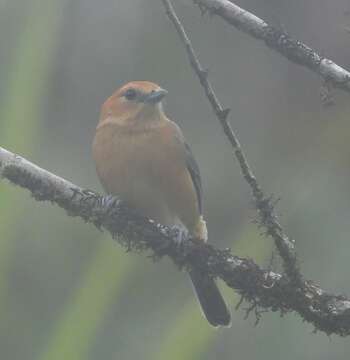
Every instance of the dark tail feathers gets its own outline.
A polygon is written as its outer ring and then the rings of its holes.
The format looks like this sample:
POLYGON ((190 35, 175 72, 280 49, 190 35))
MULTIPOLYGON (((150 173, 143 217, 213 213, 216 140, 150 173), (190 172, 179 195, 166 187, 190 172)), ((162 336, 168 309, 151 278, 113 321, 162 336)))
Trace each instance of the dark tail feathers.
POLYGON ((189 274, 195 290, 198 299, 205 316, 208 321, 211 325, 215 327, 222 326, 230 326, 231 322, 231 318, 230 313, 220 292, 218 288, 213 279, 212 279, 207 276, 205 276, 196 270, 192 270, 189 274))

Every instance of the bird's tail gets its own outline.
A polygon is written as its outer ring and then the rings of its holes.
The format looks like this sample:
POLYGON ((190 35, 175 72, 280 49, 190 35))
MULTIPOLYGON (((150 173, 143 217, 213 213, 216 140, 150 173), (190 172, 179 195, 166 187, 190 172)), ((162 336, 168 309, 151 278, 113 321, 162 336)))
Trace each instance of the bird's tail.
POLYGON ((191 270, 189 274, 195 290, 198 299, 204 314, 206 318, 211 325, 215 327, 222 326, 231 326, 231 315, 219 290, 213 279, 207 276, 202 274, 196 270, 191 270))

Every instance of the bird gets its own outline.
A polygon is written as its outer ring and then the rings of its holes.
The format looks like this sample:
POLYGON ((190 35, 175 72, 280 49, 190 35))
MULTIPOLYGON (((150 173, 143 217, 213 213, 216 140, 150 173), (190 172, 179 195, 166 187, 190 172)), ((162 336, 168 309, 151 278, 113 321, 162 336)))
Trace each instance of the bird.
MULTIPOLYGON (((93 142, 92 151, 98 177, 107 194, 117 196, 140 214, 160 224, 181 229, 194 238, 206 242, 208 237, 206 223, 203 217, 203 195, 200 171, 191 149, 178 125, 167 117, 163 109, 162 101, 168 92, 157 84, 147 81, 132 81, 122 86, 107 99, 102 106, 99 120, 93 142)), ((231 325, 231 314, 213 278, 193 268, 189 273, 198 301, 207 320, 214 327, 231 325)))

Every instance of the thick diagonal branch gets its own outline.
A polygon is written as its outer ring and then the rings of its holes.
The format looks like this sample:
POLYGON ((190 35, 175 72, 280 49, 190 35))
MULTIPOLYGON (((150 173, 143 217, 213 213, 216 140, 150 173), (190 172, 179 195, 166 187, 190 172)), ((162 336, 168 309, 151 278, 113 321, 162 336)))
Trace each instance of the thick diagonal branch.
POLYGON ((173 260, 176 265, 187 268, 196 267, 214 277, 221 278, 230 288, 234 289, 247 301, 258 309, 281 312, 283 314, 295 310, 304 320, 313 324, 315 328, 328 334, 336 334, 344 336, 350 335, 350 300, 343 296, 329 294, 308 280, 304 282, 302 288, 296 289, 287 277, 271 271, 263 270, 251 260, 237 257, 228 250, 219 250, 211 246, 197 241, 185 240, 180 248, 176 241, 177 235, 174 230, 159 225, 134 213, 119 201, 108 198, 104 198, 91 191, 84 190, 70 182, 51 173, 0 147, 0 179, 7 179, 12 183, 30 191, 34 198, 39 201, 49 201, 59 206, 67 211, 68 215, 81 217, 85 222, 92 223, 99 228, 105 229, 123 246, 129 250, 148 251, 156 258, 167 256, 173 260))
POLYGON ((333 61, 322 56, 314 50, 300 41, 292 38, 285 32, 270 25, 255 15, 241 8, 228 0, 193 0, 194 3, 199 5, 201 9, 217 15, 236 28, 252 36, 257 39, 264 41, 267 46, 273 49, 292 62, 303 66, 320 75, 325 81, 330 82, 335 86, 344 90, 350 92, 350 72, 333 62, 333 61))
POLYGON ((265 196, 253 172, 250 167, 239 141, 228 120, 229 109, 225 109, 219 101, 211 84, 208 79, 208 74, 203 68, 197 56, 181 22, 175 12, 170 0, 162 0, 168 16, 174 25, 181 40, 185 46, 191 65, 193 69, 198 77, 208 99, 234 151, 234 154, 239 163, 243 177, 250 186, 257 210, 259 214, 261 224, 266 230, 266 234, 272 237, 279 252, 283 260, 286 273, 296 286, 302 287, 303 281, 297 265, 294 244, 288 237, 279 223, 270 198, 265 196))

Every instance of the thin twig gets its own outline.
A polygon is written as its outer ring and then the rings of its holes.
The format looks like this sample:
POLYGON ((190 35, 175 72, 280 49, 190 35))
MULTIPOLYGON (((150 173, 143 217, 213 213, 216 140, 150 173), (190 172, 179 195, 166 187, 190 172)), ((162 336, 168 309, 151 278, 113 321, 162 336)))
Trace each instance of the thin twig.
POLYGON ((272 237, 279 252, 284 262, 284 266, 286 273, 296 286, 300 286, 304 283, 298 268, 294 246, 294 242, 290 240, 283 230, 277 219, 271 198, 265 196, 250 167, 237 136, 233 130, 227 119, 230 110, 224 108, 219 101, 211 84, 208 79, 208 75, 202 66, 197 56, 181 22, 175 12, 174 8, 169 0, 162 0, 168 16, 174 25, 179 36, 185 47, 192 67, 199 79, 209 101, 229 141, 233 148, 235 156, 239 163, 243 177, 250 186, 260 218, 260 223, 266 228, 266 234, 272 237))
POLYGON ((286 32, 281 29, 273 27, 260 18, 244 9, 236 5, 230 0, 192 0, 195 4, 199 5, 201 11, 205 10, 211 14, 217 15, 236 28, 262 41, 270 48, 274 50, 292 62, 305 67, 321 76, 326 81, 330 81, 333 86, 344 90, 350 93, 350 72, 335 63, 331 60, 322 56, 314 50, 300 41, 292 38, 286 32))
POLYGON ((178 266, 188 269, 197 268, 211 276, 221 278, 230 288, 234 289, 260 314, 263 310, 284 313, 295 311, 306 321, 311 323, 315 328, 328 334, 337 334, 341 336, 350 336, 350 300, 344 296, 331 294, 326 292, 311 281, 305 281, 300 289, 296 289, 287 277, 271 271, 262 269, 251 260, 235 256, 228 250, 219 250, 205 243, 184 238, 182 247, 178 247, 178 235, 175 230, 156 224, 150 220, 139 216, 125 206, 122 202, 112 198, 100 196, 92 191, 84 190, 70 182, 35 165, 23 158, 0 147, 0 179, 5 178, 12 183, 30 191, 33 197, 39 201, 47 201, 56 204, 67 211, 68 215, 80 217, 86 222, 108 231, 126 250, 151 252, 151 257, 156 259, 167 256, 178 266))

